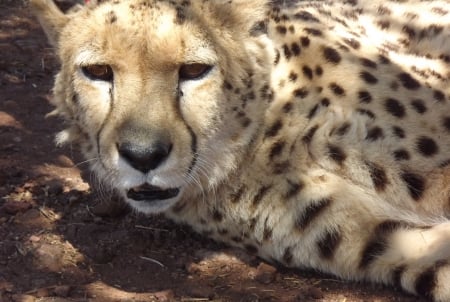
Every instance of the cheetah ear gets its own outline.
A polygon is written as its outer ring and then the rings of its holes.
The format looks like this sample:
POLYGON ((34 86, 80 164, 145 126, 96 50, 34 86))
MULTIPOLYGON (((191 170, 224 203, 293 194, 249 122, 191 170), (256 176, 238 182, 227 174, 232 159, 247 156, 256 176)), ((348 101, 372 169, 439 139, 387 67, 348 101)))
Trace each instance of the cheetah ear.
POLYGON ((30 0, 30 5, 31 9, 35 15, 37 17, 47 36, 51 45, 56 47, 58 42, 60 33, 69 19, 55 4, 52 0, 30 0))

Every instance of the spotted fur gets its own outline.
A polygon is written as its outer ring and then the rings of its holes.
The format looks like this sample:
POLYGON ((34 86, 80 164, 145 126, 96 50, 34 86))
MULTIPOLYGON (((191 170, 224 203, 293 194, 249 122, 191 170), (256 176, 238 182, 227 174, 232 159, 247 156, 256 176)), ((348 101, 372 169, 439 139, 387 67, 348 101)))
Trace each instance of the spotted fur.
POLYGON ((291 267, 307 267, 334 274, 342 278, 390 284, 435 301, 450 301, 450 4, 449 0, 423 1, 294 1, 226 0, 204 1, 111 0, 76 9, 64 16, 50 0, 30 0, 33 8, 60 57, 61 65, 54 87, 55 112, 67 120, 69 128, 58 135, 58 142, 76 141, 102 181, 120 193, 133 208, 146 213, 164 212, 172 219, 190 224, 199 232, 291 267))

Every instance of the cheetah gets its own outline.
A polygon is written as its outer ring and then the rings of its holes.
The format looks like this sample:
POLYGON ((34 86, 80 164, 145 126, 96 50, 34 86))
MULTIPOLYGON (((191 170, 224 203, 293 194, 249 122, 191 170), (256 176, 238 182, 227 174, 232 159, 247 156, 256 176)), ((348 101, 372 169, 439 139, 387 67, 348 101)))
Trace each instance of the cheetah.
POLYGON ((288 267, 309 268, 338 276, 343 279, 382 283, 434 301, 450 301, 450 1, 377 1, 351 0, 344 1, 182 0, 111 0, 81 7, 64 15, 51 0, 31 0, 31 6, 57 52, 61 65, 54 84, 53 113, 65 119, 68 128, 57 135, 57 143, 76 142, 102 184, 118 194, 133 208, 146 214, 163 213, 173 220, 190 225, 198 232, 256 254, 265 259, 288 267))

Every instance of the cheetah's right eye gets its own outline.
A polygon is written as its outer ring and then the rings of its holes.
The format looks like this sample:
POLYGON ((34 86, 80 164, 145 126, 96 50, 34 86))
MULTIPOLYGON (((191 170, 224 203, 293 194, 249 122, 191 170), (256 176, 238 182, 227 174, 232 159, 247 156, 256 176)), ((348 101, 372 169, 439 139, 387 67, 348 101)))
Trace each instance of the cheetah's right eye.
POLYGON ((181 66, 179 70, 179 75, 180 79, 185 80, 193 80, 198 79, 207 74, 212 68, 212 66, 210 65, 198 63, 194 63, 190 64, 186 64, 181 66))
POLYGON ((111 67, 112 66, 100 64, 96 64, 92 65, 82 66, 82 71, 84 75, 93 80, 97 80, 111 82, 113 79, 113 71, 111 67))

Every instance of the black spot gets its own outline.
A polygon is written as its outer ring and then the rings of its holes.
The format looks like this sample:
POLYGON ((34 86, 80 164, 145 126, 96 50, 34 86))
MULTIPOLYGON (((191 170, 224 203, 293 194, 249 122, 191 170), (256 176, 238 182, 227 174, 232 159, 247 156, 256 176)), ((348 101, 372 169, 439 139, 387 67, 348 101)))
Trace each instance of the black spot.
POLYGON ((267 22, 265 21, 256 21, 252 26, 249 31, 250 36, 255 37, 257 37, 263 34, 266 34, 267 32, 267 22))
POLYGON ((277 141, 271 146, 269 154, 269 159, 271 160, 275 157, 281 154, 286 144, 286 142, 284 141, 277 141))
POLYGON ((401 289, 403 288, 401 282, 402 276, 406 269, 406 266, 404 265, 400 265, 393 270, 392 275, 392 281, 395 288, 401 289))
POLYGON ((259 220, 255 217, 254 217, 250 219, 249 224, 249 230, 252 232, 254 232, 256 225, 258 221, 259 220))
POLYGON ((308 66, 304 66, 302 67, 303 75, 306 77, 311 80, 313 77, 313 73, 312 69, 308 66))
POLYGON ((406 112, 406 110, 403 104, 399 103, 401 102, 397 100, 392 98, 388 98, 385 102, 385 110, 394 116, 401 118, 405 116, 406 112))
POLYGON ((425 179, 418 175, 410 172, 402 172, 401 177, 406 184, 411 197, 415 200, 418 201, 422 196, 425 189, 425 179))
POLYGON ((404 149, 397 149, 399 150, 395 150, 393 154, 395 159, 398 161, 407 160, 411 159, 410 158, 410 155, 408 151, 404 149))
POLYGON ((450 132, 450 117, 448 116, 444 117, 442 120, 442 124, 446 130, 450 132))
POLYGON ((272 236, 273 232, 273 230, 266 225, 265 225, 263 233, 263 240, 266 241, 270 240, 272 236))
POLYGON ((411 103, 411 104, 413 108, 417 113, 422 114, 426 112, 427 110, 427 108, 424 103, 423 100, 419 99, 414 99, 411 103))
POLYGON ((319 30, 314 28, 304 28, 304 31, 314 36, 322 36, 322 31, 319 30))
POLYGON ((389 181, 386 174, 385 170, 380 166, 372 162, 370 162, 366 161, 366 165, 368 169, 371 178, 376 191, 384 191, 389 181))
POLYGON ((319 126, 318 125, 314 125, 316 126, 311 127, 306 134, 302 137, 302 141, 307 144, 309 144, 312 140, 313 137, 319 126))
POLYGON ((308 47, 310 45, 310 41, 309 37, 305 36, 304 36, 300 38, 300 42, 303 47, 308 47))
POLYGON ((244 187, 240 187, 237 191, 232 193, 230 196, 230 201, 235 204, 239 202, 240 201, 242 196, 244 192, 244 187))
POLYGON ((269 191, 271 187, 270 185, 265 185, 267 186, 261 186, 253 198, 252 203, 253 207, 254 206, 258 205, 263 198, 269 191))
POLYGON ((377 68, 377 64, 373 61, 369 59, 365 58, 363 58, 360 60, 363 66, 376 69, 377 68))
POLYGON ((401 228, 408 228, 409 226, 403 222, 390 220, 386 220, 375 227, 373 232, 372 237, 367 243, 362 251, 359 267, 362 269, 368 267, 376 258, 384 253, 388 246, 388 237, 395 231, 401 228))
POLYGON ((292 252, 290 247, 289 247, 287 248, 286 248, 283 254, 282 258, 284 262, 284 263, 289 264, 292 262, 293 256, 292 252))
POLYGON ((287 29, 286 27, 282 25, 280 25, 276 26, 276 28, 277 32, 283 35, 285 35, 287 33, 287 29))
POLYGON ((329 87, 334 94, 338 96, 345 96, 345 90, 339 85, 335 83, 331 83, 329 86, 329 87))
POLYGON ((228 90, 232 90, 233 88, 233 87, 228 81, 224 81, 223 86, 224 88, 228 90))
POLYGON ((304 186, 305 185, 301 182, 295 182, 288 179, 286 180, 288 189, 284 195, 285 200, 286 199, 289 199, 293 197, 299 193, 302 189, 304 186))
POLYGON ((410 39, 414 38, 416 35, 416 34, 413 28, 412 28, 408 26, 404 26, 402 29, 403 32, 407 34, 410 39))
POLYGON ((329 157, 335 161, 340 164, 346 159, 346 155, 340 147, 330 144, 328 146, 328 153, 329 157))
POLYGON ((228 230, 226 229, 218 229, 218 234, 222 236, 224 236, 228 234, 228 230))
POLYGON ((384 137, 384 135, 383 131, 380 127, 376 126, 368 130, 366 137, 366 140, 373 141, 375 141, 379 139, 384 137))
POLYGON ((284 55, 287 61, 288 60, 291 58, 292 54, 290 48, 289 49, 288 45, 284 44, 282 47, 283 49, 284 55))
POLYGON ((370 93, 367 91, 359 91, 358 94, 359 101, 362 103, 370 103, 372 101, 372 97, 370 93))
POLYGON ((291 165, 291 164, 287 159, 286 161, 278 162, 274 164, 273 165, 273 170, 272 168, 273 173, 277 175, 286 173, 289 169, 291 165))
POLYGON ((397 126, 393 126, 392 128, 393 132, 394 135, 399 138, 405 138, 406 136, 405 131, 401 128, 397 126))
POLYGON ((295 97, 304 98, 309 94, 309 92, 306 88, 302 87, 304 88, 299 88, 293 91, 293 94, 295 97))
POLYGON ((332 259, 342 240, 342 236, 341 235, 338 231, 334 230, 330 231, 328 231, 318 240, 316 244, 318 248, 320 256, 325 259, 330 260, 332 259))
POLYGON ((283 126, 283 124, 281 120, 277 120, 266 130, 265 135, 266 139, 268 137, 273 137, 277 135, 279 131, 283 126))
POLYGON ((340 136, 344 136, 348 131, 350 128, 351 124, 347 122, 343 124, 337 129, 336 134, 340 136))
POLYGON ((371 84, 376 84, 378 81, 378 79, 370 73, 366 71, 362 71, 360 74, 361 79, 365 81, 366 83, 371 84))
POLYGON ((328 198, 324 198, 316 201, 311 201, 311 202, 300 214, 297 218, 295 224, 295 225, 298 229, 303 230, 309 225, 311 224, 313 220, 319 216, 325 209, 331 205, 332 201, 332 199, 328 198))
POLYGON ((356 50, 360 48, 360 42, 353 38, 347 38, 349 39, 344 39, 343 42, 351 47, 356 50))
POLYGON ((436 100, 440 102, 446 101, 445 100, 445 96, 443 92, 439 90, 434 90, 433 95, 435 100, 436 100))
POLYGON ((381 20, 377 22, 377 25, 382 29, 388 29, 390 26, 390 22, 386 20, 381 20))
POLYGON ((275 54, 274 65, 277 65, 279 63, 280 59, 280 52, 277 50, 275 50, 275 54))
POLYGON ((441 267, 449 263, 445 260, 440 260, 419 275, 416 280, 414 286, 415 289, 418 294, 432 300, 434 297, 433 293, 436 286, 437 278, 437 274, 441 267))
POLYGON ((405 72, 399 74, 398 77, 402 84, 406 89, 415 90, 416 90, 421 87, 420 83, 416 80, 409 74, 405 72))
POLYGON ((76 92, 72 97, 72 102, 75 104, 79 104, 79 96, 76 92))
POLYGON ((184 23, 186 19, 186 16, 183 8, 179 7, 177 7, 176 10, 176 14, 175 23, 180 25, 184 23))
POLYGON ((418 150, 422 155, 427 157, 435 155, 438 151, 439 150, 438 146, 435 141, 431 138, 423 136, 417 140, 417 145, 416 145, 418 150))
POLYGON ((258 252, 258 248, 253 245, 249 244, 246 244, 244 247, 248 253, 249 252, 251 254, 257 254, 258 252))
POLYGON ((308 120, 309 119, 313 118, 316 114, 318 110, 319 106, 319 104, 317 104, 313 106, 309 112, 307 118, 308 116, 308 120))
POLYGON ((290 102, 287 102, 282 108, 282 109, 284 113, 288 113, 292 110, 293 106, 294 105, 290 102))
POLYGON ((323 74, 323 70, 321 66, 317 66, 315 69, 315 73, 317 76, 321 76, 323 74))
POLYGON ((301 50, 300 46, 296 43, 292 43, 291 47, 292 51, 292 52, 294 55, 295 56, 299 56, 301 52, 301 50))
POLYGON ((116 22, 117 20, 117 16, 115 12, 114 11, 110 11, 107 15, 107 22, 111 24, 116 22))
POLYGON ((375 119, 375 114, 371 111, 367 109, 362 108, 358 108, 357 111, 357 113, 368 116, 369 117, 373 119, 374 117, 375 119))
POLYGON ((243 238, 242 237, 234 236, 230 238, 231 240, 237 243, 239 243, 243 241, 243 238))
POLYGON ((341 57, 338 51, 337 51, 333 48, 329 47, 325 47, 323 50, 323 54, 325 59, 329 62, 336 64, 337 64, 341 61, 341 57))
POLYGON ((321 105, 325 107, 328 107, 330 103, 329 99, 327 98, 323 98, 321 101, 321 105))
POLYGON ((219 222, 223 220, 223 215, 218 209, 214 209, 212 214, 213 220, 216 220, 214 221, 219 222))
POLYGON ((390 63, 390 61, 387 57, 383 55, 379 55, 378 58, 380 63, 385 65, 390 63))
POLYGON ((319 22, 319 20, 310 13, 306 11, 301 11, 295 14, 294 13, 294 18, 297 19, 309 22, 319 22))
POLYGON ((298 76, 295 72, 291 72, 289 75, 289 80, 293 82, 295 82, 297 80, 298 76))

